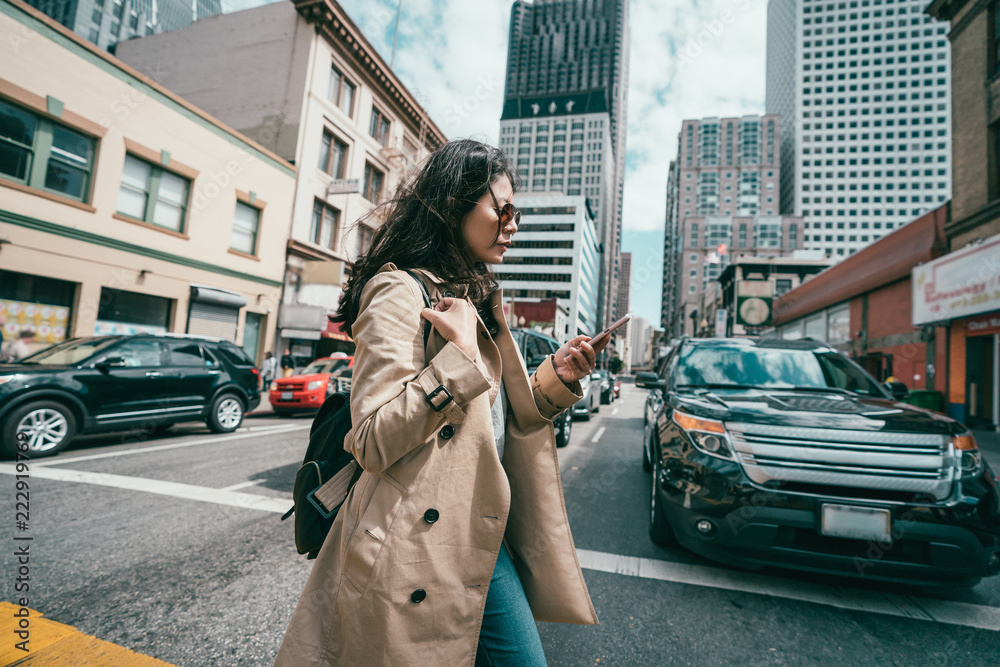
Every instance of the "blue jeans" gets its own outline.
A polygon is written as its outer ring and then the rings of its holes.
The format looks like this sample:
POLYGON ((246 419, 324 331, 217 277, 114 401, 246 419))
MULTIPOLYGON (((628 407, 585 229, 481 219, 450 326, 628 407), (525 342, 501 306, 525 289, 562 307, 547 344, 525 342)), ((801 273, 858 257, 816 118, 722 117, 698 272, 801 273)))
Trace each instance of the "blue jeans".
POLYGON ((502 544, 487 596, 476 659, 475 667, 545 667, 547 664, 536 625, 517 572, 505 546, 502 544))

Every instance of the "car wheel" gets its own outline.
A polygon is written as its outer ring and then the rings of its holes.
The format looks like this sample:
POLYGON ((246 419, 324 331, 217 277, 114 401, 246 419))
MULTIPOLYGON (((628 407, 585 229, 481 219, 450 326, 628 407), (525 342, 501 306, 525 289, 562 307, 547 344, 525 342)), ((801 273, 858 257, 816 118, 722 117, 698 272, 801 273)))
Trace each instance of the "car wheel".
POLYGON ((652 466, 647 447, 644 442, 642 449, 642 466, 644 471, 648 472, 652 470, 652 466))
POLYGON ((556 436, 556 445, 560 448, 565 447, 569 443, 572 427, 572 416, 567 414, 563 420, 563 423, 556 436))
POLYGON ((2 428, 2 445, 4 453, 13 458, 18 452, 17 433, 24 433, 27 437, 27 450, 20 453, 32 457, 50 456, 62 451, 69 445, 76 433, 76 420, 71 410, 63 404, 53 401, 39 401, 26 404, 14 410, 5 421, 2 428))
POLYGON ((243 421, 244 409, 242 402, 233 394, 227 393, 217 397, 213 403, 206 423, 212 432, 221 433, 227 433, 235 431, 243 421))
POLYGON ((280 418, 287 418, 292 417, 293 411, 287 410, 281 410, 275 409, 273 411, 276 416, 280 418))
POLYGON ((661 469, 661 463, 657 460, 654 465, 651 488, 651 499, 649 533, 651 540, 656 544, 662 546, 677 546, 678 544, 675 534, 667 519, 662 507, 662 502, 659 496, 658 487, 661 469))

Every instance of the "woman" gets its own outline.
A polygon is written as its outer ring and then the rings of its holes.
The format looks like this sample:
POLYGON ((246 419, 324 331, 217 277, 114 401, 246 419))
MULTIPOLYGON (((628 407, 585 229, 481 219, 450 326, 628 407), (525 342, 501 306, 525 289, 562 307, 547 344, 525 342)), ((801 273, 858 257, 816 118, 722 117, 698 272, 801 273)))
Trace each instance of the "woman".
POLYGON ((488 264, 501 263, 521 215, 511 204, 517 174, 502 152, 472 140, 453 141, 429 157, 421 171, 390 202, 368 253, 356 262, 337 315, 357 342, 351 403, 353 429, 344 442, 365 471, 347 498, 316 561, 278 653, 276 665, 291 667, 322 665, 545 665, 534 619, 585 624, 598 623, 575 553, 564 505, 551 418, 580 400, 579 380, 593 369, 596 352, 582 335, 568 342, 529 376, 502 315, 501 294, 488 264), (427 310, 416 278, 402 269, 413 270, 427 286, 434 308, 427 310), (424 323, 434 326, 425 346, 424 323))

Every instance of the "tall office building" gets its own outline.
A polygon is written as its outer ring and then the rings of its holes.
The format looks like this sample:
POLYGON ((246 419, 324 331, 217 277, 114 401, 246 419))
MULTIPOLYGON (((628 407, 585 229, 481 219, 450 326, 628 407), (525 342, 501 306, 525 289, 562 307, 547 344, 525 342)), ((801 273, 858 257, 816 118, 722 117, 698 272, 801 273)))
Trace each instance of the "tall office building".
POLYGON ((50 16, 77 34, 103 49, 111 49, 117 42, 141 36, 184 28, 194 20, 222 14, 221 0, 122 0, 26 0, 29 4, 50 16))
POLYGON ((782 156, 781 212, 803 216, 806 224, 804 248, 821 250, 832 258, 847 256, 950 198, 951 156, 950 57, 945 26, 923 13, 926 0, 857 0, 833 2, 822 0, 770 0, 768 8, 766 111, 780 116, 782 125, 781 150, 782 156))
POLYGON ((782 256, 802 248, 802 218, 780 215, 778 197, 781 168, 779 145, 781 124, 776 115, 684 120, 679 137, 678 156, 668 172, 667 209, 663 293, 662 326, 669 336, 695 333, 697 319, 703 315, 703 295, 711 293, 711 288, 733 255, 782 256))
POLYGON ((595 231, 602 252, 600 272, 600 295, 597 317, 599 324, 608 321, 615 310, 616 286, 620 270, 619 259, 625 162, 626 104, 629 41, 627 0, 516 0, 512 6, 503 113, 501 117, 501 147, 516 161, 528 192, 553 191, 586 197, 595 215, 595 231))
POLYGON ((594 216, 584 197, 563 195, 556 193, 518 194, 515 199, 522 214, 519 230, 501 264, 495 267, 504 295, 519 300, 548 300, 553 298, 570 314, 563 330, 552 335, 562 343, 580 334, 592 335, 598 330, 597 313, 599 248, 594 233, 594 216))

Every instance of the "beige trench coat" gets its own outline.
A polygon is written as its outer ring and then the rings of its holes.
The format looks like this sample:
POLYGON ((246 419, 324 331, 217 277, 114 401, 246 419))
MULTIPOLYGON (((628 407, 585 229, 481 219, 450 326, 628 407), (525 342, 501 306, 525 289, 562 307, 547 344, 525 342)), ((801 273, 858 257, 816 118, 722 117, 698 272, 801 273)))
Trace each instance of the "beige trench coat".
MULTIPOLYGON (((500 293, 493 294, 492 306, 501 330, 493 341, 480 320, 478 357, 471 361, 459 348, 432 331, 425 355, 423 339, 423 297, 414 278, 388 263, 363 289, 360 314, 352 329, 357 345, 352 385, 352 430, 345 443, 365 471, 349 494, 316 560, 280 648, 276 666, 357 665, 473 665, 489 582, 504 539, 511 553, 536 620, 594 625, 598 621, 578 563, 565 509, 551 418, 581 398, 557 377, 550 358, 529 377, 502 314, 500 293), (502 375, 509 402, 503 464, 497 456, 490 408, 502 375), (443 386, 454 398, 438 413, 425 399, 443 386)), ((434 303, 448 287, 430 273, 422 273, 434 303)), ((431 397, 435 403, 446 399, 443 390, 431 397)))

